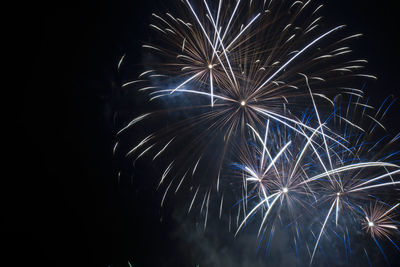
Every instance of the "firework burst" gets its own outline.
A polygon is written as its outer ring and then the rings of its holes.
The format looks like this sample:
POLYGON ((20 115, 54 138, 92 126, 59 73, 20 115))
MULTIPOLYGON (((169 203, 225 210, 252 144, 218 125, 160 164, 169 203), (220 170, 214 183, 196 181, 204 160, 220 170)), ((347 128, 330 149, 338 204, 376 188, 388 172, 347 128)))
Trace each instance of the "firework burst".
MULTIPOLYGON (((344 26, 339 26, 323 31, 319 26, 322 19, 318 14, 322 6, 311 2, 289 1, 219 1, 215 7, 206 1, 182 1, 183 14, 175 15, 168 13, 164 15, 153 14, 154 20, 150 27, 158 36, 158 42, 142 45, 153 55, 146 63, 150 68, 139 75, 139 79, 123 83, 122 88, 139 86, 139 91, 149 92, 150 101, 157 101, 168 108, 148 112, 135 118, 119 131, 117 148, 121 140, 126 141, 134 128, 145 127, 149 123, 165 126, 149 132, 136 142, 127 153, 134 161, 152 153, 151 159, 157 160, 177 146, 180 152, 174 155, 163 172, 160 184, 177 191, 189 176, 203 175, 203 179, 190 179, 193 197, 199 192, 205 196, 220 189, 220 179, 223 166, 232 161, 232 148, 241 144, 250 133, 247 123, 257 130, 266 120, 273 120, 296 130, 300 125, 306 135, 314 132, 315 128, 302 123, 297 116, 310 102, 319 101, 321 106, 329 105, 329 96, 339 91, 360 96, 360 90, 350 87, 349 82, 356 78, 376 78, 360 72, 367 61, 352 57, 348 42, 361 35, 341 35, 344 26)), ((326 135, 323 128, 319 128, 322 136, 326 135)), ((324 139, 333 139, 328 135, 324 139)))
MULTIPOLYGON (((319 14, 322 6, 313 2, 289 1, 189 1, 180 1, 179 13, 154 14, 150 28, 155 31, 157 42, 147 42, 143 46, 147 53, 146 68, 136 80, 125 81, 122 86, 124 90, 135 88, 148 94, 150 102, 157 107, 125 124, 118 133, 114 153, 121 151, 134 162, 142 158, 166 163, 157 186, 165 188, 161 206, 170 192, 176 193, 183 188, 189 191, 188 211, 199 202, 205 216, 204 227, 206 227, 210 203, 217 202, 220 218, 224 206, 233 207, 227 199, 236 199, 235 191, 240 190, 237 217, 237 234, 259 213, 262 219, 257 231, 261 240, 266 232, 271 240, 275 229, 283 222, 290 225, 295 245, 305 242, 312 263, 324 236, 331 232, 348 236, 348 222, 341 218, 348 215, 356 218, 356 223, 369 226, 365 229, 374 238, 389 238, 390 227, 390 214, 397 205, 387 210, 376 205, 369 209, 365 207, 381 198, 387 198, 378 203, 388 203, 393 190, 399 185, 400 168, 395 159, 397 151, 391 151, 399 136, 376 139, 377 134, 386 129, 381 122, 392 102, 388 100, 376 111, 363 99, 363 90, 351 85, 376 77, 361 72, 368 61, 353 57, 349 42, 362 34, 344 34, 344 25, 324 29, 320 26, 322 18, 319 14), (228 168, 232 162, 236 162, 234 173, 228 168), (311 241, 301 241, 311 233, 311 241)), ((118 64, 119 69, 124 66, 125 55, 118 64)))
POLYGON ((393 212, 400 204, 398 203, 392 207, 386 205, 381 203, 375 202, 376 203, 371 203, 369 209, 365 211, 365 216, 364 229, 374 238, 385 238, 390 239, 390 235, 394 232, 398 230, 399 223, 395 221, 393 212))
MULTIPOLYGON (((386 209, 399 184, 400 167, 396 164, 398 151, 389 150, 398 139, 398 135, 383 145, 377 146, 383 141, 372 142, 374 133, 378 131, 377 127, 384 129, 378 118, 383 118, 391 102, 387 100, 376 112, 371 108, 370 113, 366 110, 368 106, 358 98, 353 103, 350 98, 349 103, 341 108, 337 102, 331 115, 309 136, 281 127, 271 131, 267 122, 265 137, 261 138, 260 134, 250 126, 259 145, 249 153, 247 148, 242 154, 242 164, 238 164, 243 176, 245 187, 243 199, 243 219, 237 229, 236 234, 252 219, 257 212, 263 214, 257 235, 268 232, 270 241, 279 225, 290 225, 292 229, 294 247, 300 244, 307 228, 315 239, 310 255, 312 264, 323 235, 330 232, 338 236, 344 236, 344 240, 348 243, 349 229, 355 225, 367 225, 367 230, 377 243, 376 237, 389 239, 397 249, 397 245, 388 237, 398 229, 390 214, 398 205, 386 209), (347 147, 341 147, 339 142, 325 141, 323 135, 318 135, 322 126, 333 135, 334 128, 345 128, 343 137, 337 136, 339 140, 347 143, 347 147), (364 125, 365 130, 359 126, 349 122, 348 117, 363 117, 365 121, 360 121, 359 125, 364 125), (387 206, 375 205, 366 211, 366 207, 378 199, 387 206), (284 223, 284 218, 288 213, 290 219, 284 223), (333 124, 328 129, 327 124, 333 124), (349 215, 354 220, 348 220, 349 215), (347 118, 338 114, 343 113, 347 118), (248 208, 248 204, 255 207, 248 208), (320 216, 321 220, 314 220, 320 216)), ((304 123, 317 121, 315 112, 308 116, 304 116, 304 123)))

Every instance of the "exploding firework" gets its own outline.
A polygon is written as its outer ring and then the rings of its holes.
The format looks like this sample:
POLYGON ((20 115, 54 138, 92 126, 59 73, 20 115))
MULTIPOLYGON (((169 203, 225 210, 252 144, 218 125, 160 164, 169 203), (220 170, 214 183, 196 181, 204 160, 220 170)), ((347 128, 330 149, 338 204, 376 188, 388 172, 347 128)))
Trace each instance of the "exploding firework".
MULTIPOLYGON (((290 225, 293 233, 293 245, 297 248, 307 234, 306 229, 312 234, 313 248, 310 253, 312 263, 323 235, 329 232, 337 236, 341 236, 346 248, 350 247, 348 230, 361 225, 365 226, 380 249, 381 249, 376 237, 385 238, 398 248, 389 235, 397 232, 397 224, 393 219, 394 215, 390 213, 399 205, 389 206, 400 182, 398 178, 400 171, 396 158, 397 152, 393 145, 398 139, 398 135, 382 145, 384 138, 371 142, 378 128, 385 129, 379 119, 383 119, 392 103, 386 99, 377 112, 357 98, 352 102, 351 96, 348 105, 342 107, 336 102, 332 114, 309 136, 293 133, 284 127, 277 127, 269 132, 269 122, 267 125, 264 138, 250 126, 260 148, 246 149, 242 154, 242 164, 237 165, 242 172, 245 186, 243 200, 243 219, 237 230, 236 235, 258 211, 262 216, 257 236, 264 238, 265 231, 269 233, 269 244, 278 225, 290 225), (345 142, 348 146, 339 146, 340 142, 325 141, 323 137, 316 135, 320 127, 324 127, 333 134, 334 128, 339 128, 344 135, 339 140, 345 142), (358 125, 349 122, 349 117, 364 118, 358 125), (382 204, 371 206, 378 198, 382 204), (366 207, 371 205, 367 212, 366 207), (328 123, 333 126, 328 128, 328 123)), ((305 118, 304 123, 314 121, 311 115, 305 118)))
MULTIPOLYGON (((220 191, 222 170, 234 158, 232 147, 241 146, 250 133, 247 123, 257 130, 267 120, 275 121, 294 129, 302 126, 304 134, 313 133, 316 129, 301 122, 297 117, 306 106, 316 101, 322 106, 329 105, 329 97, 339 91, 359 96, 361 91, 350 86, 355 78, 376 78, 360 72, 367 61, 352 57, 348 43, 361 34, 343 35, 343 25, 324 30, 318 27, 322 19, 318 14, 322 6, 311 2, 285 1, 219 1, 215 7, 206 1, 199 2, 183 1, 181 8, 185 11, 177 15, 170 13, 163 15, 153 14, 154 22, 149 27, 157 33, 157 42, 142 45, 152 54, 146 62, 149 69, 140 74, 138 80, 128 81, 121 86, 126 89, 137 85, 140 91, 149 92, 150 100, 167 107, 140 115, 132 120, 118 132, 117 149, 121 140, 127 142, 133 130, 138 137, 137 128, 158 128, 143 135, 142 139, 129 143, 133 146, 126 154, 135 161, 145 156, 165 161, 169 159, 160 181, 166 192, 177 191, 187 185, 194 199, 209 199, 211 192, 220 191), (179 153, 169 153, 177 149, 179 153)), ((319 134, 328 139, 333 139, 320 128, 319 134)))
POLYGON ((386 205, 381 203, 375 202, 376 203, 371 203, 368 211, 365 211, 365 217, 364 228, 373 238, 377 237, 378 238, 385 238, 390 239, 390 235, 395 231, 398 230, 399 223, 394 220, 393 212, 400 204, 398 203, 392 207, 386 205))
MULTIPOLYGON (((150 111, 135 117, 118 131, 114 153, 124 152, 134 163, 142 158, 166 163, 157 186, 164 188, 161 206, 169 193, 185 189, 189 191, 188 211, 197 204, 205 215, 204 228, 207 224, 210 203, 217 203, 220 217, 223 213, 223 206, 237 207, 237 234, 260 213, 262 218, 257 232, 261 241, 266 234, 272 240, 275 230, 282 224, 289 224, 296 249, 304 242, 312 264, 324 235, 342 236, 346 247, 350 247, 349 235, 350 223, 364 226, 378 245, 377 238, 390 239, 390 232, 398 228, 391 221, 396 204, 391 203, 392 190, 400 183, 398 177, 400 170, 395 159, 397 151, 391 151, 399 137, 375 139, 384 128, 381 122, 392 102, 387 101, 376 111, 363 98, 363 91, 355 86, 360 80, 376 77, 361 72, 367 61, 353 57, 348 43, 362 34, 344 35, 344 25, 323 29, 320 25, 323 18, 318 15, 322 6, 309 1, 219 1, 185 1, 179 2, 181 13, 154 14, 150 28, 156 32, 156 41, 142 45, 146 52, 146 68, 135 81, 126 81, 122 86, 125 91, 134 88, 148 93, 150 111), (232 175, 232 162, 238 162, 232 175), (265 129, 262 135, 258 129, 265 129), (375 201, 381 203, 370 206, 375 201)), ((126 57, 124 56, 117 67, 122 68, 126 57)))

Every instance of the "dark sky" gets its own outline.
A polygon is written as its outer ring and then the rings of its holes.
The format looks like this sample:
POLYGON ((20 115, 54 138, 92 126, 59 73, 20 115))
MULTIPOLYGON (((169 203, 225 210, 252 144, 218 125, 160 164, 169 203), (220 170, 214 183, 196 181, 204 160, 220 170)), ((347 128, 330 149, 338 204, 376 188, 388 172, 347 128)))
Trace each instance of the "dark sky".
MULTIPOLYGON (((13 117, 10 129, 3 127, 13 135, 12 149, 8 152, 13 163, 11 173, 1 178, 7 180, 2 189, 1 230, 2 240, 8 248, 4 253, 12 260, 14 266, 127 266, 128 259, 138 266, 189 266, 187 260, 192 257, 190 249, 172 235, 179 227, 168 214, 171 208, 159 209, 160 197, 151 184, 123 182, 117 185, 115 171, 117 164, 111 153, 116 129, 113 123, 115 88, 120 81, 116 73, 116 65, 121 55, 128 51, 131 59, 137 57, 137 63, 141 63, 140 46, 149 33, 147 25, 152 12, 161 8, 153 0, 109 1, 65 1, 16 3, 15 19, 9 23, 15 26, 12 39, 18 51, 13 67, 17 77, 8 90, 14 90, 17 102, 9 112, 13 117), (163 223, 160 223, 160 214, 165 214, 163 223)), ((369 60, 368 70, 380 79, 367 85, 368 94, 382 101, 389 93, 399 96, 398 65, 400 61, 399 22, 399 12, 394 5, 395 1, 325 0, 325 8, 322 13, 330 24, 347 24, 354 33, 361 32, 366 36, 353 44, 355 51, 369 60)), ((394 115, 391 127, 396 128, 399 121, 394 115)), ((400 108, 398 103, 391 112, 399 114, 400 108)), ((132 70, 132 76, 140 72, 139 68, 132 70)), ((152 179, 141 173, 140 179, 152 179)))

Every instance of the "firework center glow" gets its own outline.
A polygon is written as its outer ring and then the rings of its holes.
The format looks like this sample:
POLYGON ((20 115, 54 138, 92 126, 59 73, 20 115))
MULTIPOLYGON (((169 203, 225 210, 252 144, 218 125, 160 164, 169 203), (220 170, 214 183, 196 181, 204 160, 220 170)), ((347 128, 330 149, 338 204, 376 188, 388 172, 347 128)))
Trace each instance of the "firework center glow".
POLYGON ((243 100, 240 102, 241 106, 245 106, 246 104, 246 102, 247 101, 243 100))
POLYGON ((288 192, 288 188, 287 187, 283 187, 282 191, 284 192, 282 193, 287 193, 288 192))
POLYGON ((212 69, 213 67, 212 63, 211 65, 210 63, 208 66, 209 69, 212 69))
POLYGON ((375 224, 371 221, 369 221, 368 224, 369 227, 373 227, 374 225, 375 224))

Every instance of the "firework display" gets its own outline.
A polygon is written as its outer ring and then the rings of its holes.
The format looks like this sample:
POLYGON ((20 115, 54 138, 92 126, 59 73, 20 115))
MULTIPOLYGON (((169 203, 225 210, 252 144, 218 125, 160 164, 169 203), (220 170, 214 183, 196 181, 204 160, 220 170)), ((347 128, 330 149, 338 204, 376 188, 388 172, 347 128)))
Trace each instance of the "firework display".
MULTIPOLYGON (((148 93, 150 102, 156 109, 140 115, 125 124, 117 134, 116 153, 123 147, 129 147, 126 156, 134 162, 140 159, 152 161, 156 165, 165 164, 157 187, 163 188, 162 206, 169 195, 182 191, 189 196, 187 206, 189 211, 198 205, 206 228, 210 207, 214 204, 220 216, 229 215, 229 226, 237 222, 233 234, 238 235, 250 225, 257 224, 256 236, 261 241, 267 239, 268 248, 277 228, 282 228, 289 233, 296 252, 302 247, 312 265, 324 239, 340 239, 347 252, 350 248, 350 232, 355 228, 371 239, 387 261, 380 242, 389 242, 397 251, 396 237, 400 233, 397 218, 400 167, 396 147, 399 135, 390 137, 382 122, 394 100, 388 97, 379 108, 375 108, 369 104, 362 87, 365 81, 376 77, 362 71, 367 61, 354 56, 349 45, 359 34, 346 34, 345 26, 322 27, 321 5, 312 1, 225 0, 213 1, 177 1, 181 13, 152 14, 150 29, 155 32, 155 41, 143 44, 146 55, 145 69, 136 80, 126 81, 122 86, 124 90, 136 89, 148 93), (231 211, 234 206, 237 213, 226 212, 224 207, 231 211)), ((118 68, 123 67, 125 55, 119 63, 118 68)), ((368 252, 364 250, 369 262, 368 252)))
MULTIPOLYGON (((393 152, 390 148, 397 140, 397 136, 378 149, 378 142, 369 142, 378 124, 375 118, 379 112, 370 117, 365 110, 366 105, 362 104, 361 115, 370 121, 367 133, 360 127, 350 127, 344 133, 347 138, 337 137, 350 147, 343 148, 335 141, 327 142, 328 151, 325 150, 323 139, 316 134, 323 125, 319 126, 309 137, 278 126, 272 128, 267 121, 264 137, 249 125, 254 134, 254 142, 241 153, 242 157, 241 163, 234 164, 243 174, 244 193, 242 198, 243 218, 235 233, 237 234, 258 211, 261 215, 258 236, 262 239, 267 231, 270 239, 274 236, 274 229, 280 225, 291 225, 294 245, 299 246, 306 231, 317 231, 311 254, 312 262, 323 233, 338 235, 348 239, 348 217, 352 217, 352 222, 371 235, 376 243, 375 234, 392 242, 389 235, 397 233, 398 223, 392 213, 399 204, 390 204, 392 195, 400 181, 394 179, 400 171, 395 159, 397 152, 393 152), (305 224, 310 227, 299 226, 305 224)), ((334 112, 325 120, 326 124, 333 123, 335 117, 341 121, 347 121, 334 112)), ((312 120, 315 114, 304 115, 304 121, 312 120)), ((347 115, 350 109, 350 104, 345 108, 347 115)), ((353 112, 357 111, 356 104, 353 104, 353 112)), ((361 104, 358 97, 355 103, 361 104)))

